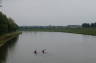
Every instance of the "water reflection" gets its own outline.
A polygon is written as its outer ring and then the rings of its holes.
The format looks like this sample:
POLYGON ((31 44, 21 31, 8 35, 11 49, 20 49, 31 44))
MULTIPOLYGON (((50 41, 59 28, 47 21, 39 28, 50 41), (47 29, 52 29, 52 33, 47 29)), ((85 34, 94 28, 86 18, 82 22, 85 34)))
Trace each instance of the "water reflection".
POLYGON ((0 47, 0 63, 5 63, 7 57, 8 49, 14 47, 16 42, 17 42, 18 38, 18 37, 15 38, 11 40, 7 42, 9 43, 7 43, 2 47, 0 47))
POLYGON ((4 46, 5 47, 0 48, 0 63, 96 63, 96 37, 78 34, 63 33, 57 32, 23 32, 19 37, 19 40, 18 39, 18 38, 13 40, 12 40, 4 46), (47 49, 48 54, 42 54, 42 52, 41 52, 43 49, 47 49), (38 54, 37 56, 35 55, 34 54, 34 50, 37 50, 38 54), (19 41, 15 41, 17 40, 19 41))

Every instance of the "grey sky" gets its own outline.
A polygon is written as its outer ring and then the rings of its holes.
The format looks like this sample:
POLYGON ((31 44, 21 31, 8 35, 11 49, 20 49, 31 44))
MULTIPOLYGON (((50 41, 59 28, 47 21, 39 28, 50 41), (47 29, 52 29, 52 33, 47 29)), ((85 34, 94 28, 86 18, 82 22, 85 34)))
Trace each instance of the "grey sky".
POLYGON ((96 21, 95 17, 96 19, 96 0, 3 0, 3 12, 14 19, 17 24, 22 25, 51 25, 49 24, 54 25, 62 25, 77 24, 81 24, 85 22, 91 23, 89 22, 94 22, 96 21))

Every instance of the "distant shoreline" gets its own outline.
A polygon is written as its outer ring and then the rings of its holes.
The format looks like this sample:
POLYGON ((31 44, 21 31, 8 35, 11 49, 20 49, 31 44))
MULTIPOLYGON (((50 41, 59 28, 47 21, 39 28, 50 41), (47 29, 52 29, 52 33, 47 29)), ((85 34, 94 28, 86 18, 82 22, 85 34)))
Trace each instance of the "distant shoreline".
POLYGON ((81 28, 83 27, 78 28, 74 28, 62 27, 50 27, 44 28, 40 27, 34 28, 29 27, 31 28, 21 28, 18 30, 25 31, 39 31, 52 32, 62 32, 73 33, 78 34, 91 35, 96 36, 96 28, 88 27, 90 28, 81 28))

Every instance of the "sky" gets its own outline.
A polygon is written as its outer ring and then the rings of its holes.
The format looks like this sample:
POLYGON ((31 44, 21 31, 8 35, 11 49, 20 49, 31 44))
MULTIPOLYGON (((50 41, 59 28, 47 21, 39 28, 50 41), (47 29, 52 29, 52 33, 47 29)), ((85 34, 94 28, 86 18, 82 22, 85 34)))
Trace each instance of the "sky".
POLYGON ((4 7, 0 8, 2 11, 3 12, 8 16, 14 19, 17 24, 20 25, 30 25, 35 26, 40 25, 42 26, 45 25, 43 26, 50 25, 64 26, 69 25, 79 25, 86 22, 87 23, 91 23, 96 22, 96 0, 3 0, 2 4, 3 6, 4 7))

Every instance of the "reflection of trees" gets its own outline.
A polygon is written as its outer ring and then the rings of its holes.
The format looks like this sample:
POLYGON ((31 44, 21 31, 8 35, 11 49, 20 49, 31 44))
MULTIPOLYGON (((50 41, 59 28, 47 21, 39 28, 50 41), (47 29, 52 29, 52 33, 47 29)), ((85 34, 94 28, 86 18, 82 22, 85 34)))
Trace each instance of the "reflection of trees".
POLYGON ((6 45, 9 49, 10 48, 14 46, 15 46, 16 41, 17 43, 18 37, 15 38, 7 42, 6 45))
POLYGON ((0 48, 0 63, 4 62, 6 58, 7 54, 7 48, 8 47, 4 46, 0 48))
POLYGON ((18 37, 15 38, 7 42, 4 46, 0 47, 0 63, 5 63, 7 55, 8 49, 9 48, 15 47, 14 46, 18 39, 18 37))

